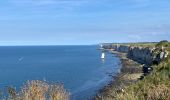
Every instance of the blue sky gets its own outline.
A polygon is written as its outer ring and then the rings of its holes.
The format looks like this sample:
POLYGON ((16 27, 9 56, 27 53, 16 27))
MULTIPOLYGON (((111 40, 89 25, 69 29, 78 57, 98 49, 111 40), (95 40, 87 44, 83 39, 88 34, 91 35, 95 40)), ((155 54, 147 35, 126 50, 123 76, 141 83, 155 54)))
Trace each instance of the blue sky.
POLYGON ((151 41, 170 40, 170 0, 0 0, 0 45, 72 45, 91 44, 95 44, 103 42, 140 42, 151 41))

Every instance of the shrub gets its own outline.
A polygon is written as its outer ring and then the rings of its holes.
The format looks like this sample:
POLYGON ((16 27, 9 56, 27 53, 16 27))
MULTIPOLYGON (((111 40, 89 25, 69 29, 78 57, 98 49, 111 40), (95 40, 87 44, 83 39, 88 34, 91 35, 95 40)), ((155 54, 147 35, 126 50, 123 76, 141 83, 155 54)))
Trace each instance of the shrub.
POLYGON ((166 40, 162 40, 164 41, 160 41, 160 42, 156 44, 156 47, 162 47, 160 46, 169 47, 170 45, 170 43, 166 40))
POLYGON ((8 100, 69 100, 69 92, 64 89, 63 85, 58 83, 59 84, 49 84, 48 82, 36 80, 31 80, 33 81, 27 81, 25 85, 21 88, 21 90, 17 93, 15 89, 11 87, 8 88, 8 91, 9 95, 8 100))

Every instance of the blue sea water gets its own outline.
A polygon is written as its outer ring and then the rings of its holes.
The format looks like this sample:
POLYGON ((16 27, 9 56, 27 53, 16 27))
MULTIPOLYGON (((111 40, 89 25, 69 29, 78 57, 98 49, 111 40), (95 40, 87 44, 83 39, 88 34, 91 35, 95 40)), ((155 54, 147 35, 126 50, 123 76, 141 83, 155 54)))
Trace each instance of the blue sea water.
POLYGON ((112 73, 114 75, 119 72, 120 68, 120 60, 115 55, 108 53, 106 53, 106 57, 103 61, 100 57, 101 57, 101 51, 96 49, 100 48, 99 47, 95 45, 90 45, 92 46, 4 46, 0 47, 0 88, 2 88, 8 86, 13 86, 19 89, 23 84, 25 82, 28 80, 46 80, 50 82, 60 82, 64 84, 65 88, 71 92, 71 99, 74 100, 88 100, 88 99, 96 94, 98 90, 108 83, 111 79, 111 78, 108 73, 112 73))

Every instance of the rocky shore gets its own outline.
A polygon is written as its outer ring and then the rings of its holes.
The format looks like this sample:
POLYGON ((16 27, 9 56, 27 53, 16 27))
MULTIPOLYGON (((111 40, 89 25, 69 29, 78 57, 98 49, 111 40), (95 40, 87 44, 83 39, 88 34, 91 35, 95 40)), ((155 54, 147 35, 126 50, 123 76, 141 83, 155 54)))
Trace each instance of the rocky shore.
POLYGON ((99 91, 99 92, 94 99, 95 100, 110 100, 114 98, 115 94, 115 93, 120 92, 122 92, 124 87, 134 83, 138 81, 143 73, 142 74, 143 65, 140 64, 128 58, 127 57, 127 53, 123 53, 115 51, 111 51, 113 50, 109 51, 113 54, 115 54, 120 58, 122 63, 120 72, 117 76, 113 76, 112 75, 113 79, 109 84, 99 91), (113 91, 114 90, 116 91, 113 91))

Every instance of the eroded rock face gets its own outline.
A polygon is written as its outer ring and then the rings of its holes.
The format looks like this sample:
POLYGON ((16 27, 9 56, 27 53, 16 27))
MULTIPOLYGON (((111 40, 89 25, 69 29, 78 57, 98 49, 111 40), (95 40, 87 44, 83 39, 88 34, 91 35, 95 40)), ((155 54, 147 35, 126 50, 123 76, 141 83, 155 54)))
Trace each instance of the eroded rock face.
POLYGON ((117 51, 119 52, 128 53, 130 49, 130 46, 127 46, 121 45, 117 47, 117 51))
POLYGON ((141 63, 148 64, 148 65, 152 64, 153 58, 153 53, 152 49, 148 48, 136 47, 130 47, 130 49, 128 53, 128 57, 132 59, 141 63))
POLYGON ((141 63, 149 65, 156 64, 160 63, 160 61, 168 56, 168 52, 164 51, 161 49, 151 48, 147 47, 143 47, 137 46, 139 47, 124 45, 111 45, 106 47, 109 47, 109 49, 112 49, 119 52, 127 53, 128 58, 132 59, 141 63))
POLYGON ((149 65, 156 64, 160 63, 162 60, 162 59, 166 58, 168 53, 167 52, 162 50, 163 49, 157 50, 154 48, 150 48, 146 47, 148 48, 140 47, 130 47, 130 49, 128 53, 128 57, 132 59, 141 63, 149 65))

